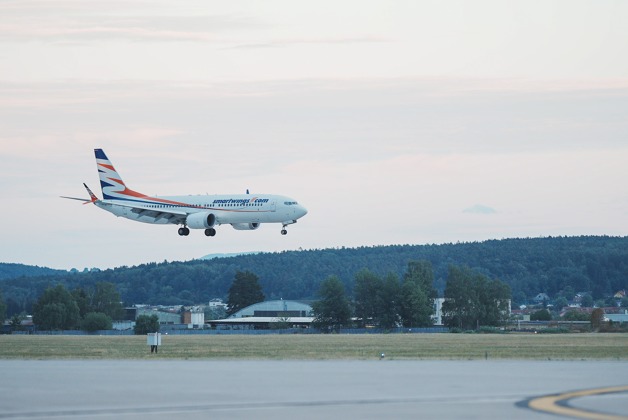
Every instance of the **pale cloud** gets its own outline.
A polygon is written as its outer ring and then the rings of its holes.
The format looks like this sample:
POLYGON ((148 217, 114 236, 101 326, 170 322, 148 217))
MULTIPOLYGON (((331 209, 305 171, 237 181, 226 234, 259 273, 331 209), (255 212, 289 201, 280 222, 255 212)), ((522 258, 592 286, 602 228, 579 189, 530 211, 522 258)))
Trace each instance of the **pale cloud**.
MULTIPOLYGON (((111 144, 128 149, 140 150, 152 143, 153 154, 173 148, 175 154, 190 160, 203 160, 203 156, 220 152, 239 156, 244 166, 254 172, 261 169, 265 160, 286 162, 312 160, 338 162, 368 162, 412 154, 493 153, 539 153, 576 149, 591 150, 623 148, 628 124, 623 110, 628 109, 628 89, 604 89, 545 91, 539 86, 529 89, 507 87, 504 91, 496 91, 494 86, 484 89, 481 81, 417 80, 379 80, 360 82, 321 80, 221 84, 161 82, 79 82, 0 85, 0 109, 7 118, 1 123, 0 139, 11 145, 4 150, 20 151, 20 143, 46 147, 57 142, 59 150, 83 143, 88 145, 111 144)), ((227 175, 234 175, 223 163, 215 163, 227 175)))
POLYGON ((333 45, 356 44, 387 43, 393 42, 389 39, 371 36, 362 36, 364 37, 330 38, 320 38, 298 39, 272 39, 263 43, 239 44, 226 47, 228 49, 253 49, 274 48, 278 48, 290 46, 321 45, 333 45))
POLYGON ((480 204, 476 204, 472 206, 464 209, 462 213, 479 214, 485 215, 498 213, 497 212, 494 208, 484 205, 480 204))
POLYGON ((306 3, 277 0, 261 2, 26 1, 0 2, 0 175, 0 195, 20 205, 18 221, 5 227, 1 249, 4 260, 59 267, 112 266, 162 260, 188 259, 211 253, 407 243, 440 243, 508 237, 574 234, 628 234, 628 199, 621 187, 628 174, 628 58, 616 52, 628 49, 627 6, 621 3, 551 0, 547 2, 514 4, 491 0, 398 2, 360 1, 306 3), (59 199, 59 195, 84 196, 83 181, 99 193, 93 148, 104 148, 130 187, 151 195, 251 192, 287 194, 305 205, 310 211, 284 238, 270 225, 250 234, 223 228, 212 241, 202 235, 180 238, 172 227, 156 227, 118 219, 91 206, 59 199))
POLYGON ((628 58, 616 52, 628 49, 628 30, 623 23, 628 15, 628 5, 621 3, 598 3, 555 0, 546 2, 513 4, 494 0, 441 2, 429 1, 411 2, 358 1, 304 3, 288 1, 251 2, 161 1, 97 2, 46 1, 0 2, 0 41, 6 58, 0 67, 5 79, 14 80, 61 78, 183 80, 278 80, 312 78, 360 78, 431 77, 500 79, 505 78, 570 80, 623 78, 628 58))
MULTIPOLYGON (((72 19, 63 18, 53 19, 31 20, 27 22, 0 23, 0 41, 7 41, 28 42, 37 41, 46 43, 59 42, 70 42, 87 43, 95 41, 109 41, 125 40, 131 42, 187 41, 200 42, 225 42, 224 35, 219 35, 227 29, 231 30, 244 23, 238 23, 233 17, 197 17, 193 16, 185 17, 121 17, 95 18, 90 22, 90 18, 72 19)), ((246 22, 246 27, 252 27, 251 22, 246 22)))

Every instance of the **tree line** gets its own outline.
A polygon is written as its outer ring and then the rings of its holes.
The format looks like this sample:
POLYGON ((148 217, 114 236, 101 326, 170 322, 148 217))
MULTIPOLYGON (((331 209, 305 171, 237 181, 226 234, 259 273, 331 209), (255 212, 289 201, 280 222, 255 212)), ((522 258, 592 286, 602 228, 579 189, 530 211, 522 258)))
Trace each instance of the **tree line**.
POLYGON ((404 275, 408 262, 420 260, 429 261, 433 268, 433 288, 443 297, 451 265, 468 268, 489 278, 498 278, 511 288, 513 301, 517 304, 527 304, 539 293, 545 293, 553 299, 579 292, 588 292, 594 300, 603 299, 622 289, 628 289, 628 237, 580 236, 564 237, 493 240, 482 242, 435 245, 402 245, 331 249, 252 254, 206 261, 172 262, 155 263, 84 273, 14 278, 0 281, 8 316, 25 311, 30 313, 36 300, 51 285, 62 284, 69 290, 79 287, 92 288, 99 282, 109 282, 115 284, 122 300, 127 304, 142 303, 146 304, 191 305, 208 301, 213 298, 225 298, 236 272, 252 271, 259 276, 261 286, 269 299, 314 299, 324 279, 334 274, 342 282, 350 298, 354 298, 356 274, 365 268, 382 279, 392 273, 400 278, 404 275))
MULTIPOLYGON (((333 275, 321 282, 317 299, 312 304, 314 319, 313 326, 324 332, 329 332, 352 326, 360 328, 375 327, 382 329, 425 327, 433 325, 434 303, 437 293, 433 285, 433 270, 430 261, 410 261, 401 280, 393 272, 381 277, 367 269, 361 270, 356 274, 352 300, 347 294, 344 285, 337 276, 333 275)), ((47 288, 34 305, 33 321, 39 330, 65 330, 80 329, 91 331, 112 329, 112 320, 122 319, 124 315, 119 293, 113 283, 100 282, 92 289, 77 288, 69 291, 61 284, 47 288)), ((445 326, 468 329, 483 326, 498 326, 507 319, 510 288, 496 278, 492 280, 467 268, 451 266, 449 274, 443 307, 444 321, 445 326)), ((228 314, 232 314, 248 306, 266 300, 257 275, 251 272, 237 272, 229 290, 228 303, 228 314)), ((137 334, 159 331, 158 318, 154 315, 137 317, 135 330, 137 334)), ((0 306, 0 314, 6 309, 0 306)))
MULTIPOLYGON (((359 328, 374 327, 387 330, 399 327, 428 327, 432 325, 435 308, 434 301, 437 297, 437 292, 433 285, 433 269, 430 261, 410 261, 401 279, 394 273, 381 276, 367 269, 360 270, 355 276, 352 299, 338 276, 332 275, 321 282, 316 299, 312 304, 314 319, 313 326, 325 332, 337 331, 342 328, 355 327, 359 328)), ((497 279, 491 279, 466 267, 450 266, 442 312, 445 326, 463 329, 474 329, 480 326, 497 326, 503 324, 508 318, 511 295, 509 286, 497 279)), ((257 275, 247 271, 237 272, 230 288, 227 302, 229 315, 251 305, 264 301, 265 297, 257 275)))
MULTIPOLYGON (((112 329, 113 321, 125 319, 125 311, 120 301, 120 296, 114 284, 105 282, 98 282, 93 289, 76 288, 70 291, 61 284, 46 289, 33 306, 33 324, 40 330, 44 331, 67 330, 83 330, 89 332, 112 329)), ((136 324, 134 328, 136 334, 145 334, 151 332, 158 332, 160 327, 157 315, 140 315, 136 320, 136 324)), ((11 325, 14 330, 20 329, 19 316, 15 315, 11 325)), ((0 320, 4 319, 6 308, 5 303, 0 303, 0 320)), ((0 302, 2 297, 0 293, 0 302)))
POLYGON ((120 296, 114 284, 105 282, 98 282, 93 289, 76 288, 69 291, 61 284, 47 288, 33 306, 33 323, 41 330, 65 330, 82 329, 88 331, 106 330, 112 328, 112 321, 124 318, 124 310, 120 301, 120 296))
MULTIPOLYGON (((433 325, 433 316, 435 311, 434 300, 438 295, 433 285, 433 271, 430 261, 410 261, 401 281, 393 272, 381 277, 365 268, 356 274, 352 301, 347 295, 343 284, 337 276, 330 276, 322 282, 318 294, 318 299, 312 305, 314 316, 313 326, 328 332, 351 326, 362 327, 372 326, 384 329, 391 329, 401 326, 409 328, 416 327, 428 327, 433 325)), ((466 267, 450 266, 442 309, 444 326, 462 329, 473 329, 483 326, 501 326, 508 318, 511 295, 510 288, 498 279, 491 279, 466 267)))

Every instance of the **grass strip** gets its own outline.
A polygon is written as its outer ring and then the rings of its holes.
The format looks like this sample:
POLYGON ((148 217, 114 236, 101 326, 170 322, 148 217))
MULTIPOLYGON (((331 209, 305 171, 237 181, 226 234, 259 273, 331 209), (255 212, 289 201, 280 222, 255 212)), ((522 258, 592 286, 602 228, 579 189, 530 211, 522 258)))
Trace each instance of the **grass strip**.
POLYGON ((267 359, 271 360, 296 359, 324 360, 345 359, 365 360, 378 358, 384 352, 387 359, 407 360, 470 359, 588 360, 628 360, 628 334, 605 334, 587 333, 581 334, 534 335, 530 334, 443 334, 293 335, 164 335, 158 354, 151 354, 145 336, 90 336, 0 335, 0 358, 5 359, 188 359, 267 359))

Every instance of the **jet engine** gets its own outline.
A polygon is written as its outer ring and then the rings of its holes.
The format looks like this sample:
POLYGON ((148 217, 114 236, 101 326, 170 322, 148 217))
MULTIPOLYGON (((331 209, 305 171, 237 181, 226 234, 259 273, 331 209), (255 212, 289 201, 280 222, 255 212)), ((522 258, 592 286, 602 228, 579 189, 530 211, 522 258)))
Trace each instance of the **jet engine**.
POLYGON ((187 215, 186 223, 189 228, 198 229, 205 229, 213 227, 216 222, 216 218, 213 213, 203 212, 199 212, 187 215))
POLYGON ((233 223, 232 226, 235 230, 254 230, 260 227, 260 223, 233 223))

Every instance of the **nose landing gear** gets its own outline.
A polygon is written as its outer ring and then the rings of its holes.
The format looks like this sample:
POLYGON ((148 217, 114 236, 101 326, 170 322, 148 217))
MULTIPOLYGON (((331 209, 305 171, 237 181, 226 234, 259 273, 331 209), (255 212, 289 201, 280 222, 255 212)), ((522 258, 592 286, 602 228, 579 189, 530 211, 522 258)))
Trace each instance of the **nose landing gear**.
POLYGON ((286 235, 287 233, 286 227, 291 224, 293 224, 297 222, 296 220, 292 220, 290 221, 286 221, 282 223, 282 228, 281 233, 282 235, 286 235))

